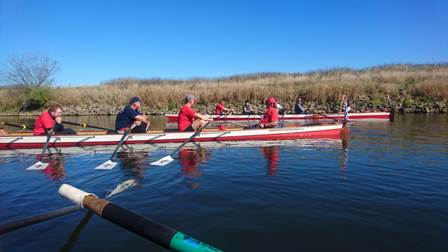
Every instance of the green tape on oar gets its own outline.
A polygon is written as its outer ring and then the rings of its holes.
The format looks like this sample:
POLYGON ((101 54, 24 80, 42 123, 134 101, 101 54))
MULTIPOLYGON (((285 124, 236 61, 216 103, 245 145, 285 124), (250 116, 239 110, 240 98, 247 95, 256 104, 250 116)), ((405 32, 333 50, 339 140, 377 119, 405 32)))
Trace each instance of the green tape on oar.
POLYGON ((180 232, 177 232, 172 238, 170 244, 170 249, 174 251, 191 252, 215 252, 222 251, 207 244, 185 235, 180 232))

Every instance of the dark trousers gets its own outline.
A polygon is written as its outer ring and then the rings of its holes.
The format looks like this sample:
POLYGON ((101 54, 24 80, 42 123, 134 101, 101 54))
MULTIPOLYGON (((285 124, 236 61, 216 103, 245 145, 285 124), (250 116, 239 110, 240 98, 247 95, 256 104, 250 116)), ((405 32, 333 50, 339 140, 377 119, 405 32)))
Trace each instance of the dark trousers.
POLYGON ((145 123, 141 123, 141 125, 137 126, 134 127, 131 131, 131 133, 146 133, 147 124, 145 123))

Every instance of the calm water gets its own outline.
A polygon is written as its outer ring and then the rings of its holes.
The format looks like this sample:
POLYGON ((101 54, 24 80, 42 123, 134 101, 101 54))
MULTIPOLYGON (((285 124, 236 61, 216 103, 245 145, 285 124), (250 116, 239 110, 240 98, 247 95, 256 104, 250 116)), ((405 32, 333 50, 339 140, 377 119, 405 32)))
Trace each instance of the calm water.
MULTIPOLYGON (((61 183, 68 183, 101 196, 127 178, 136 178, 139 185, 112 198, 115 203, 171 226, 183 232, 227 251, 448 251, 448 115, 409 115, 397 117, 394 123, 383 121, 353 123, 347 140, 296 141, 273 143, 205 144, 189 146, 181 151, 174 162, 164 167, 150 167, 149 163, 167 154, 176 145, 152 146, 135 146, 120 154, 117 167, 110 171, 95 171, 93 167, 107 160, 111 152, 110 148, 96 148, 63 150, 61 154, 53 154, 52 169, 44 172, 28 172, 23 169, 35 162, 35 154, 23 152, 0 152, 0 222, 31 216, 70 205, 68 201, 58 196, 57 189, 61 183)), ((86 215, 86 210, 0 236, 1 250, 9 251, 165 251, 152 243, 96 216, 86 215)), ((112 125, 113 119, 96 117, 87 120, 105 126, 112 125)), ((158 122, 158 127, 163 127, 163 122, 158 122)))

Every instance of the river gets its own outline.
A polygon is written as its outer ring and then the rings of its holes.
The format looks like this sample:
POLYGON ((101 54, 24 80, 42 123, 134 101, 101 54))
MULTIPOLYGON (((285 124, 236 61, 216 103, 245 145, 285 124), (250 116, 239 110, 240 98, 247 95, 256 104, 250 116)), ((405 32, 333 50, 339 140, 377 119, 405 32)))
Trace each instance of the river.
MULTIPOLYGON (((57 190, 62 183, 68 183, 101 196, 126 179, 135 178, 138 185, 114 196, 111 200, 119 205, 165 224, 226 251, 448 251, 448 115, 413 115, 397 115, 394 122, 382 121, 352 122, 349 136, 343 140, 304 140, 277 142, 222 143, 189 145, 178 153, 174 162, 164 167, 152 167, 149 163, 169 153, 176 145, 130 147, 119 155, 117 168, 109 171, 99 171, 92 168, 108 159, 112 150, 108 148, 90 148, 67 151, 53 150, 52 171, 25 171, 27 167, 35 162, 36 155, 25 152, 0 152, 0 223, 20 219, 71 205, 68 201, 58 195, 57 190)), ((5 234, 0 237, 0 251, 99 251, 166 251, 157 245, 99 217, 88 215, 86 211, 79 212, 5 234)), ((113 117, 87 117, 70 119, 108 127, 113 126, 113 117)), ((2 117, 1 121, 24 122, 26 118, 11 118, 2 117)), ((164 120, 155 119, 153 128, 164 128, 164 120)))

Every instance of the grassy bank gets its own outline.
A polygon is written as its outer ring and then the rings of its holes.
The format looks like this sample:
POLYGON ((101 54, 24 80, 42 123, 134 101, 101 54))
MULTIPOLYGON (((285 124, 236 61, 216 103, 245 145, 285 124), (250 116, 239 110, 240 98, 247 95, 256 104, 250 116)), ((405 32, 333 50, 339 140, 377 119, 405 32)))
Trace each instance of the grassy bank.
MULTIPOLYGON (((224 99, 229 106, 235 107, 239 111, 245 99, 249 99, 261 109, 263 100, 269 96, 275 96, 279 98, 282 104, 291 109, 297 96, 301 97, 306 109, 312 112, 335 112, 339 107, 342 94, 350 95, 353 109, 357 111, 382 111, 387 105, 386 97, 389 93, 394 109, 405 112, 447 112, 448 90, 448 64, 429 65, 389 65, 357 70, 343 68, 302 73, 266 73, 234 76, 225 78, 177 80, 148 79, 142 80, 129 78, 112 80, 98 85, 85 87, 58 87, 53 90, 53 100, 64 105, 67 114, 114 114, 125 104, 131 96, 140 95, 145 102, 144 112, 176 112, 180 106, 184 95, 190 93, 196 95, 199 99, 199 109, 203 112, 212 112, 217 100, 224 99)), ((0 91, 0 103, 2 112, 17 113, 23 101, 18 98, 17 90, 3 87, 0 91)))

